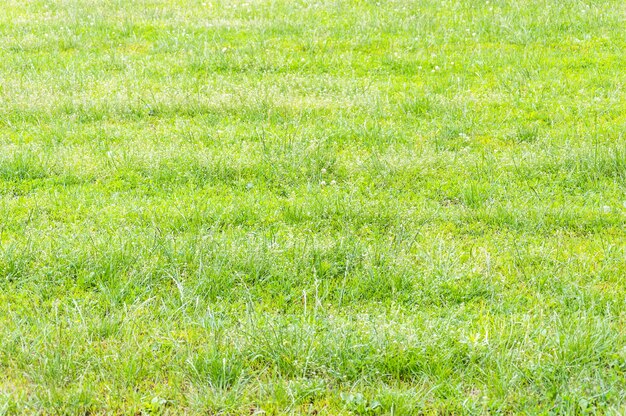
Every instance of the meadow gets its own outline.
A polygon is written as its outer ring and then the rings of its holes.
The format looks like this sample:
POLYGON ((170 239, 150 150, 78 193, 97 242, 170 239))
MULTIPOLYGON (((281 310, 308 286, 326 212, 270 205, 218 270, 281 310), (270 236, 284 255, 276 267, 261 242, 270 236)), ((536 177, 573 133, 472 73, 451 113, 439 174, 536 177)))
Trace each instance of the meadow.
POLYGON ((626 6, 618 0, 248 0, 4 0, 0 14, 0 414, 307 414, 312 415, 625 414, 626 402, 626 6))

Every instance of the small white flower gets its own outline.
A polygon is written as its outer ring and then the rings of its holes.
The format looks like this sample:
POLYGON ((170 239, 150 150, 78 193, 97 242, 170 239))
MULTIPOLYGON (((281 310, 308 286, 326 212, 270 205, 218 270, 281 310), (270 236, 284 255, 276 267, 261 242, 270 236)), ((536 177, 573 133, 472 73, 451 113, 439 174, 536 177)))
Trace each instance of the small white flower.
POLYGON ((223 47, 222 50, 223 54, 224 53, 229 49, 227 47, 223 47))
POLYGON ((321 181, 320 184, 320 186, 326 186, 327 182, 326 184, 326 181, 321 181))
POLYGON ((336 180, 331 180, 330 185, 334 186, 335 185, 337 184, 336 180))
POLYGON ((322 168, 321 171, 322 174, 324 174, 328 171, 324 168, 322 168))
POLYGON ((608 214, 609 213, 611 212, 611 207, 607 205, 603 206, 603 212, 608 214))

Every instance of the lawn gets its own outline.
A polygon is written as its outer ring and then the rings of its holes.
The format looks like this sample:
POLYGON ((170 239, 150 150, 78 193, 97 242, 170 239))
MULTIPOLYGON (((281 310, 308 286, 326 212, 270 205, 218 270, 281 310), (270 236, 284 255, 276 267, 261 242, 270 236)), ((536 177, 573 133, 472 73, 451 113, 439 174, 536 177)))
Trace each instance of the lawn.
POLYGON ((0 14, 0 414, 361 414, 623 414, 626 410, 626 8, 619 0, 377 0, 127 0, 4 0, 0 14))

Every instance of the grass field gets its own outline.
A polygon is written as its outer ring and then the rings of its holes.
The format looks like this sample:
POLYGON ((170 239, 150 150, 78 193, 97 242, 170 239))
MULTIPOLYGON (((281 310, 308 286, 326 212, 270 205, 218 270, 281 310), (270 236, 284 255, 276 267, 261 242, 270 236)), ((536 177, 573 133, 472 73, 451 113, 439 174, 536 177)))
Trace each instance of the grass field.
POLYGON ((623 1, 535 0, 305 1, 79 0, 5 0, 0 15, 0 414, 397 414, 624 414, 626 407, 626 9, 623 1))

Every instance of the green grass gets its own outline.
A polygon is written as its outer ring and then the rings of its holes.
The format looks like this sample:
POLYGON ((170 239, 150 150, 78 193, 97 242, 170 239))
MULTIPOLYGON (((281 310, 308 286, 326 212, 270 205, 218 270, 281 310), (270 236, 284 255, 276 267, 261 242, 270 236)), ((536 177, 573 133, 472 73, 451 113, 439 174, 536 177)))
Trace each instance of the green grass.
POLYGON ((621 1, 538 0, 302 1, 89 0, 7 1, 0 12, 0 414, 363 414, 623 414, 626 410, 626 58, 626 8, 621 1))

